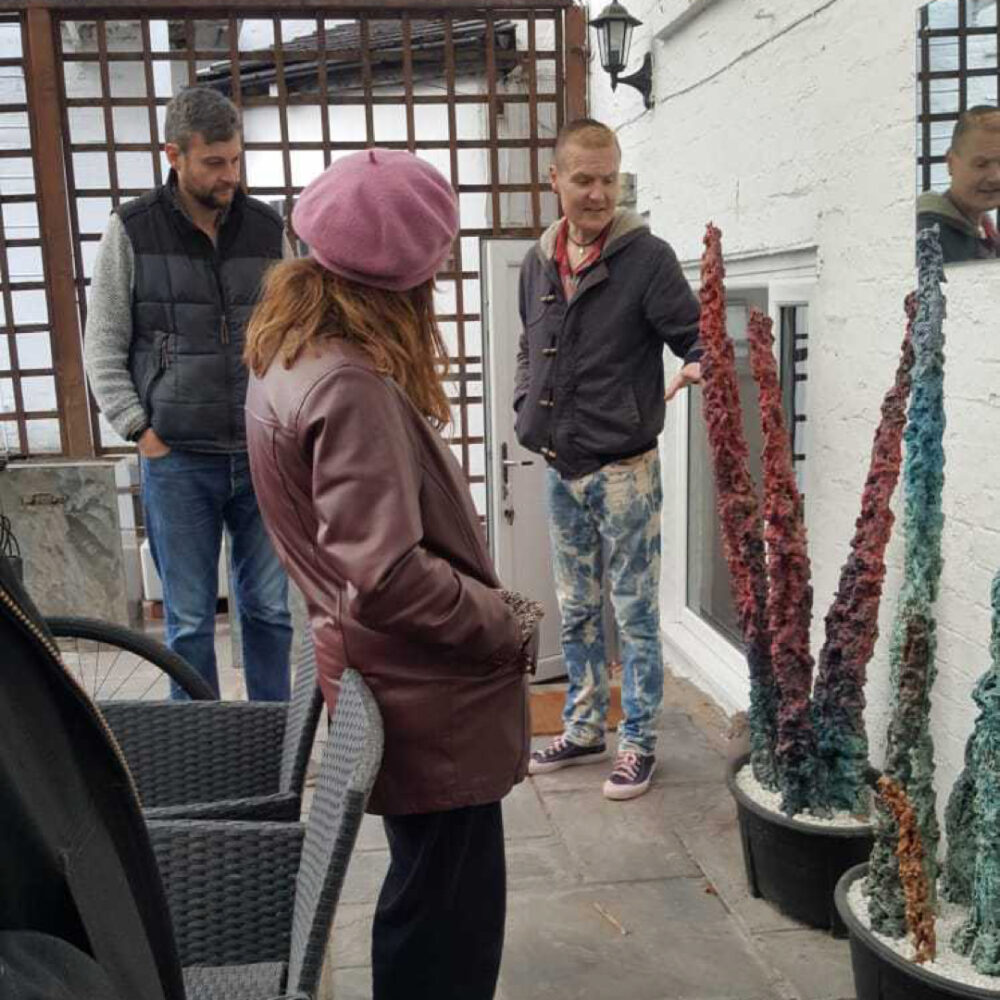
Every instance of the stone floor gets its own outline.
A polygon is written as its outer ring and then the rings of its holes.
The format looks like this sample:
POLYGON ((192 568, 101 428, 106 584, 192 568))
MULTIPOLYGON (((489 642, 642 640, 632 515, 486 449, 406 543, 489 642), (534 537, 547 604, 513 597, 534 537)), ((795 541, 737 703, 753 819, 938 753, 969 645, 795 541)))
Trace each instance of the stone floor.
MULTIPOLYGON (((524 781, 504 802, 509 874, 508 923, 498 1000, 596 1000, 611 997, 645 1000, 843 1000, 854 997, 847 944, 783 918, 765 902, 748 897, 737 832, 735 808, 724 784, 727 720, 710 701, 685 682, 668 678, 658 755, 659 767, 649 794, 633 802, 610 803, 600 795, 607 765, 579 767, 524 781)), ((332 938, 325 1000, 366 1000, 371 997, 369 946, 371 916, 388 859, 381 822, 369 816, 363 825, 339 907, 332 938)), ((224 629, 218 638, 223 691, 232 698, 242 687, 239 672, 228 666, 224 629)))

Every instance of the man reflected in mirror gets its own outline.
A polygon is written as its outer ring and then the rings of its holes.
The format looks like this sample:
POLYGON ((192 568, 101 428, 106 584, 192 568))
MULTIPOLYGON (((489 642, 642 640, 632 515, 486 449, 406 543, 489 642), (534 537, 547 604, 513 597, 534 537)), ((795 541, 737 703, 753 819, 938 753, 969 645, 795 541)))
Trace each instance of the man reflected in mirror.
POLYGON ((920 195, 917 202, 917 231, 936 224, 940 227, 941 241, 945 263, 1000 257, 1000 237, 991 212, 1000 206, 1000 109, 991 105, 977 105, 963 112, 956 123, 946 158, 950 179, 949 189, 943 193, 928 191, 920 195))

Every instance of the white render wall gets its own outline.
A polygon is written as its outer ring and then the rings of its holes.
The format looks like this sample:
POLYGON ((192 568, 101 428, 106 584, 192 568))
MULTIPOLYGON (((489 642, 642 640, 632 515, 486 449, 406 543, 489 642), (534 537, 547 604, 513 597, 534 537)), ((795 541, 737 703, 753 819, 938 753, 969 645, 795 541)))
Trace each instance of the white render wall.
MULTIPOLYGON (((590 81, 591 113, 619 129, 624 170, 637 173, 640 209, 650 210, 653 229, 672 243, 682 260, 699 256, 704 225, 710 219, 721 227, 726 256, 816 244, 818 275, 810 313, 808 373, 809 452, 805 472, 808 525, 815 586, 814 650, 822 643, 822 623, 851 535, 879 403, 891 380, 903 329, 902 299, 915 283, 913 255, 915 0, 873 4, 862 0, 629 0, 629 11, 646 22, 633 42, 630 70, 652 45, 657 106, 644 116, 638 92, 622 86, 614 96, 595 56, 590 81), (696 16, 663 41, 652 40, 685 11, 696 16)), ((990 579, 1000 564, 1000 349, 996 317, 1000 294, 1000 264, 972 263, 949 268, 946 379, 945 567, 937 610, 939 675, 934 691, 933 725, 942 802, 960 766, 975 712, 969 692, 988 662, 990 579)), ((888 639, 900 579, 901 535, 893 541, 876 655, 870 667, 868 728, 880 760, 888 708, 888 639)), ((669 456, 677 428, 669 422, 663 439, 666 458, 665 567, 670 559, 681 497, 669 456)), ((730 708, 745 707, 746 684, 694 663, 691 676, 730 708)), ((668 629, 676 601, 665 590, 664 623, 668 629)))

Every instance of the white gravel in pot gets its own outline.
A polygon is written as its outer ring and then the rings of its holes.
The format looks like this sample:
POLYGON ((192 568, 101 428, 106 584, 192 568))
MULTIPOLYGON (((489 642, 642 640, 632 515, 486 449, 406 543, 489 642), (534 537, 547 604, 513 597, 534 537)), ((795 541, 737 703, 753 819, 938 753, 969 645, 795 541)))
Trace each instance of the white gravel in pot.
MULTIPOLYGON (((976 970, 969 957, 958 954, 952 950, 950 942, 955 932, 962 926, 968 915, 968 907, 944 901, 939 895, 938 900, 939 912, 936 922, 937 957, 933 962, 923 963, 919 968, 962 985, 993 992, 1000 999, 1000 977, 984 975, 976 970)), ((877 940, 905 959, 912 961, 915 951, 911 938, 890 938, 872 930, 868 911, 866 889, 867 879, 856 879, 849 888, 847 899, 852 911, 862 925, 870 931, 877 940)))
MULTIPOLYGON (((780 816, 786 815, 781 811, 781 793, 771 791, 763 787, 753 775, 751 766, 747 764, 736 774, 736 784, 745 795, 765 810, 780 816)), ((861 818, 846 811, 836 811, 829 817, 816 816, 808 812, 799 813, 790 818, 799 824, 821 828, 863 828, 870 825, 868 818, 861 818)))

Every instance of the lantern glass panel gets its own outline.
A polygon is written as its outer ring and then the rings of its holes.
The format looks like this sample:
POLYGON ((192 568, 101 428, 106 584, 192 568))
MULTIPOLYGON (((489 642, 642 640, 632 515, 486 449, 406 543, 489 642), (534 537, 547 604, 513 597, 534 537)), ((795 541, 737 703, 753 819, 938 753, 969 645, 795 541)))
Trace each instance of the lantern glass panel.
POLYGON ((608 33, 609 29, 606 23, 597 30, 597 34, 599 47, 600 61, 603 68, 608 71, 610 67, 608 49, 608 33))
POLYGON ((607 25, 608 37, 608 70, 623 70, 627 64, 628 51, 632 33, 632 26, 623 20, 616 20, 607 25))

